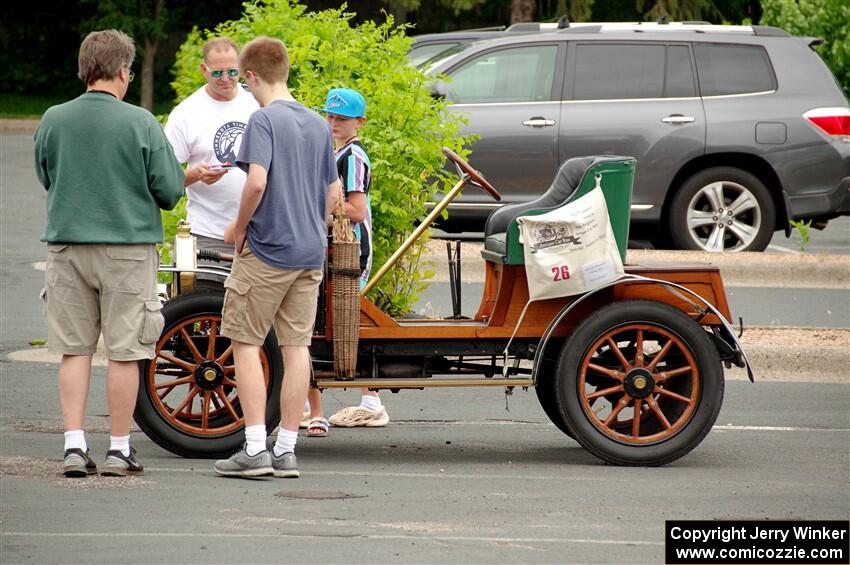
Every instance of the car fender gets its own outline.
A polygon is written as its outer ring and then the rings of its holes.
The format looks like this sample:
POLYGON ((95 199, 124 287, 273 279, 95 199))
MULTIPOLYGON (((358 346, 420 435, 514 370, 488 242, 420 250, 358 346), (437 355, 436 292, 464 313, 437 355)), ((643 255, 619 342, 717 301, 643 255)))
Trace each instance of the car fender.
MULTIPOLYGON (((543 354, 553 333, 564 318, 580 304, 597 293, 608 288, 626 284, 658 284, 682 299, 703 310, 703 308, 718 317, 722 324, 719 330, 719 337, 731 350, 731 361, 740 367, 746 368, 750 381, 754 383, 754 377, 751 365, 744 351, 743 346, 731 325, 715 307, 700 296, 684 286, 668 281, 635 275, 624 275, 623 277, 592 290, 566 306, 552 319, 538 342, 535 352, 532 373, 532 381, 537 384, 538 370, 542 363, 543 354)), ((715 342, 719 350, 721 344, 715 342)))

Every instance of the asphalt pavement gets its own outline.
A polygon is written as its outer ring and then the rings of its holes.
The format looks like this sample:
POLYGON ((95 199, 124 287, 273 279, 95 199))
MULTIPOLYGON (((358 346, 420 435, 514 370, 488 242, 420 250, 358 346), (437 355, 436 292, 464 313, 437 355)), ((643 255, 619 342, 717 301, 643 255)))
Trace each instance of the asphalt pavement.
MULTIPOLYGON (((332 429, 327 438, 300 438, 297 449, 302 478, 243 480, 214 477, 210 461, 178 458, 159 448, 138 431, 131 436, 147 472, 132 479, 89 478, 77 481, 60 477, 62 431, 53 374, 55 366, 5 362, 0 383, 0 496, 0 562, 11 563, 663 563, 665 519, 846 519, 850 516, 848 390, 847 384, 728 382, 724 406, 713 430, 691 454, 663 468, 620 468, 601 464, 547 421, 532 391, 517 391, 507 399, 501 391, 476 389, 413 391, 382 395, 392 419, 387 428, 332 429)), ((87 423, 89 444, 100 462, 108 442, 103 370, 96 368, 87 423)), ((356 391, 331 391, 324 398, 331 412, 357 398, 356 391)))
MULTIPOLYGON (((463 389, 413 391, 381 395, 392 418, 389 427, 377 429, 332 429, 327 439, 300 438, 297 446, 302 479, 233 480, 214 477, 210 461, 175 457, 135 430, 132 441, 146 467, 145 476, 129 479, 92 478, 77 480, 61 478, 62 426, 56 391, 56 364, 13 360, 10 353, 29 349, 29 340, 46 336, 37 296, 44 275, 33 266, 44 258, 44 245, 38 241, 43 225, 44 194, 32 174, 31 135, 0 133, 0 486, 0 563, 508 563, 663 563, 663 527, 666 519, 850 519, 850 366, 821 365, 821 348, 806 349, 802 341, 787 340, 778 349, 804 352, 803 364, 818 367, 796 383, 777 368, 755 383, 728 379, 723 409, 713 430, 691 454, 663 468, 619 468, 602 464, 546 420, 533 391, 516 390, 509 398, 501 390, 463 389)), ((839 287, 728 287, 734 309, 763 322, 807 326, 806 335, 818 333, 826 309, 846 309, 839 287)), ((101 462, 108 443, 104 368, 95 366, 86 425, 94 457, 101 462)), ((328 413, 357 400, 358 391, 327 391, 324 402, 328 413)), ((465 285, 464 304, 476 305, 480 291, 465 285)), ((839 320, 831 331, 848 335, 839 320)), ((436 286, 445 304, 448 292, 436 286)))

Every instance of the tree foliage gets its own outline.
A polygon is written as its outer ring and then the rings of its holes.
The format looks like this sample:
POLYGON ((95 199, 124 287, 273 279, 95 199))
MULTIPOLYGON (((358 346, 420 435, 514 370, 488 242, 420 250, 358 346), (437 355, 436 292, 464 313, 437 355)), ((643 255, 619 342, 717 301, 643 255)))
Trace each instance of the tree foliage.
POLYGON ((510 24, 533 21, 536 9, 534 0, 511 0, 511 9, 510 24))
POLYGON ((643 19, 652 21, 657 20, 663 16, 667 16, 672 21, 698 21, 702 20, 710 14, 719 14, 717 8, 712 0, 636 0, 636 6, 642 15, 643 19))
POLYGON ((762 0, 762 16, 760 24, 778 26, 795 35, 819 37, 825 43, 815 48, 833 72, 846 95, 850 95, 850 0, 762 0))
POLYGON ((140 105, 149 110, 153 109, 154 75, 155 62, 161 41, 165 39, 176 22, 174 12, 164 0, 83 0, 83 4, 91 4, 96 6, 96 12, 94 16, 83 23, 83 28, 98 29, 116 28, 123 31, 134 38, 141 60, 141 68, 139 73, 141 81, 141 96, 140 105))
POLYGON ((565 0, 559 0, 558 7, 558 13, 567 15, 570 21, 575 22, 583 22, 590 21, 594 0, 569 0, 569 3, 565 0))
MULTIPOLYGON (((310 108, 321 108, 327 91, 334 87, 353 87, 366 97, 368 121, 360 132, 372 164, 371 200, 373 219, 373 275, 413 230, 415 223, 426 215, 426 203, 434 198, 437 190, 444 190, 457 178, 446 174, 441 147, 445 145, 462 154, 463 139, 459 137, 460 119, 447 111, 445 102, 432 100, 423 72, 408 65, 406 55, 411 41, 405 34, 405 28, 395 26, 390 16, 382 24, 369 21, 353 25, 354 14, 346 12, 346 7, 309 13, 304 5, 285 0, 268 0, 245 5, 243 18, 219 24, 213 31, 193 30, 178 51, 173 86, 180 101, 205 83, 197 68, 203 44, 212 36, 227 35, 242 46, 255 37, 263 35, 281 38, 288 47, 291 64, 289 86, 295 98, 310 108)), ((377 301, 392 315, 410 311, 423 287, 419 258, 425 241, 423 237, 377 287, 382 298, 377 301)), ((173 224, 175 215, 166 215, 166 224, 173 224)))

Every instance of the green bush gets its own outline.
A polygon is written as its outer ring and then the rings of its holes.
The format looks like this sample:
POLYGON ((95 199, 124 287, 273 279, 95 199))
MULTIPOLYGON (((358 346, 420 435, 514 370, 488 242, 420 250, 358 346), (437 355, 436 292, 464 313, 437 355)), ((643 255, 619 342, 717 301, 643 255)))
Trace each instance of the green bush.
MULTIPOLYGON (((267 0, 246 5, 242 19, 222 23, 211 31, 193 30, 178 51, 173 85, 179 102, 205 83, 198 69, 203 43, 212 36, 227 35, 241 46, 257 36, 272 36, 283 40, 288 47, 291 65, 289 87, 296 99, 315 110, 321 108, 328 89, 335 87, 352 87, 366 97, 368 121, 360 132, 372 164, 371 200, 374 231, 373 275, 414 229, 414 223, 426 216, 426 202, 457 180, 453 175, 445 175, 441 147, 445 145, 464 156, 463 140, 459 135, 461 119, 447 111, 445 102, 432 100, 423 72, 407 65, 406 55, 411 41, 404 33, 404 27, 395 27, 391 16, 384 23, 366 22, 355 26, 345 7, 309 13, 305 6, 285 0, 267 0)), ((387 298, 380 301, 385 310, 394 315, 409 312, 424 286, 419 260, 427 233, 375 289, 387 298)), ((163 216, 166 224, 173 224, 179 216, 174 213, 163 216)))
POLYGON ((764 25, 771 25, 780 27, 794 35, 820 37, 826 42, 816 49, 833 73, 846 95, 850 96, 850 0, 761 0, 763 13, 760 23, 764 25))

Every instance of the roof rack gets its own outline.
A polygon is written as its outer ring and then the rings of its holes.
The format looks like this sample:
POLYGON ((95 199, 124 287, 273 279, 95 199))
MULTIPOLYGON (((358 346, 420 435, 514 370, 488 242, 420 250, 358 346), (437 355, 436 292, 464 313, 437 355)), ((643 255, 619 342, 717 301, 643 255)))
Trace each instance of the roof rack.
POLYGON ((522 32, 545 31, 555 31, 559 29, 560 22, 521 22, 510 25, 505 31, 510 32, 522 32))
POLYGON ((771 26, 765 26, 755 25, 751 27, 753 28, 754 35, 761 36, 769 36, 786 37, 790 37, 791 35, 783 29, 771 26))
POLYGON ((494 31, 503 31, 507 28, 503 25, 499 25, 497 26, 492 26, 486 27, 474 28, 459 30, 454 30, 450 32, 446 32, 444 33, 463 32, 494 31))
POLYGON ((663 22, 580 22, 570 23, 568 28, 560 30, 561 33, 596 33, 629 31, 638 32, 662 32, 693 31, 699 33, 711 32, 724 33, 735 33, 755 35, 789 35, 783 30, 766 26, 720 25, 712 24, 708 22, 696 21, 674 22, 667 21, 663 22))

